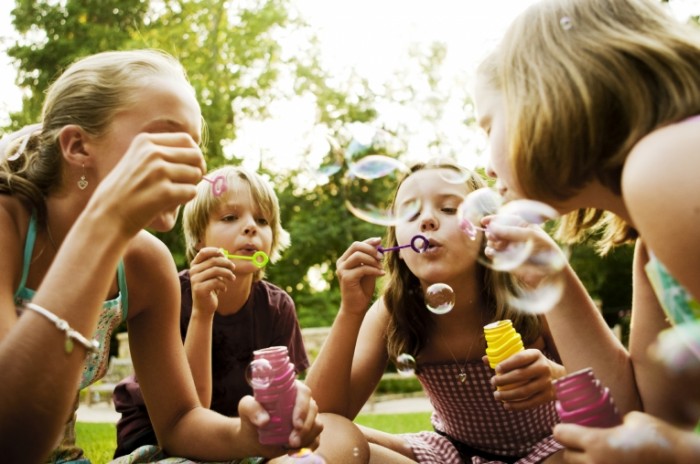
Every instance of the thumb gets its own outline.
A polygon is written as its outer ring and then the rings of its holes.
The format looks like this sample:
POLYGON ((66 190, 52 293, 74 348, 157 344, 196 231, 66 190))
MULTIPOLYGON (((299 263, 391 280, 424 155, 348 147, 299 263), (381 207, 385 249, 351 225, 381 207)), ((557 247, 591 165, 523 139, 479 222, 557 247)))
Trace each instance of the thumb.
POLYGON ((238 405, 238 413, 241 420, 245 420, 257 427, 261 427, 267 424, 270 420, 270 416, 263 406, 250 395, 245 395, 240 401, 238 405))

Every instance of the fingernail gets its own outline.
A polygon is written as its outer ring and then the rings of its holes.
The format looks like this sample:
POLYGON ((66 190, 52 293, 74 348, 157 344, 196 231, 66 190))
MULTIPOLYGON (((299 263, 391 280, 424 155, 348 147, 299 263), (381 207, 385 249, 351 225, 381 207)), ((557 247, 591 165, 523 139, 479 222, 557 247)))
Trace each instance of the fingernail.
POLYGON ((292 447, 297 447, 300 441, 298 433, 295 431, 290 434, 289 441, 290 445, 292 445, 292 447))
POLYGON ((255 426, 259 426, 263 424, 269 419, 269 415, 265 412, 262 412, 255 415, 255 426))

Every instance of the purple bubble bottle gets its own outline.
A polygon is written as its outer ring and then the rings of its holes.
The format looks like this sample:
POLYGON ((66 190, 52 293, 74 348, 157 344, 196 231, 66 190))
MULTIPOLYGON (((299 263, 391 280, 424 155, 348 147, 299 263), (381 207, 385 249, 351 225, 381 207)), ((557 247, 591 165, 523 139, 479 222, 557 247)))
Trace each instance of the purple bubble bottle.
POLYGON ((290 434, 293 428, 292 415, 296 398, 296 375, 294 365, 290 362, 287 346, 276 346, 254 351, 254 360, 261 359, 267 360, 271 367, 269 381, 261 380, 255 383, 253 389, 255 399, 264 406, 270 416, 270 422, 258 430, 260 444, 269 445, 283 446, 288 444, 290 434))
POLYGON ((622 420, 610 394, 609 389, 601 384, 599 380, 595 377, 591 368, 587 368, 553 381, 557 400, 554 405, 563 423, 573 423, 584 426, 603 428, 613 427, 622 424, 622 420))

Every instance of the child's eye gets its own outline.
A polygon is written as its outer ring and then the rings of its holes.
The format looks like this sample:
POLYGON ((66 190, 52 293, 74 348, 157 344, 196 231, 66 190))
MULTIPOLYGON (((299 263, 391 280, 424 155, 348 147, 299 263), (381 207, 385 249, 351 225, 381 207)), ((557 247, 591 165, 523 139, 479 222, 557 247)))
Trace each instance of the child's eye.
POLYGON ((269 225, 269 221, 265 218, 261 218, 263 217, 257 219, 258 224, 261 225, 265 226, 269 225))
POLYGON ((221 220, 224 222, 232 222, 237 220, 239 218, 235 215, 226 215, 221 218, 221 220))
POLYGON ((409 222, 415 221, 419 217, 421 212, 420 211, 416 211, 416 212, 407 217, 406 220, 409 222))
POLYGON ((440 210, 445 213, 448 214, 453 215, 451 214, 456 214, 457 210, 457 208, 451 207, 444 207, 440 210))

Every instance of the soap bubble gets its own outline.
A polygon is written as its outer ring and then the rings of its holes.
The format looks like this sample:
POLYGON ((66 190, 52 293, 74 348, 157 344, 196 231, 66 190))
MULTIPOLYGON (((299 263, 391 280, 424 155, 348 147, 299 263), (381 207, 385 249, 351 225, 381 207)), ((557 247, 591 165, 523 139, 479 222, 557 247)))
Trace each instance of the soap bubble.
POLYGON ((395 362, 398 374, 404 377, 409 377, 415 375, 416 362, 414 357, 407 353, 403 353, 398 355, 395 362))
POLYGON ((393 158, 382 155, 369 155, 362 158, 356 163, 351 163, 345 177, 345 203, 348 209, 357 217, 369 223, 387 226, 393 225, 398 221, 413 216, 420 208, 420 201, 415 201, 402 205, 400 209, 394 211, 391 206, 391 197, 401 179, 409 172, 408 167, 403 163, 393 158))
POLYGON ((272 366, 268 360, 262 358, 258 359, 255 359, 247 366, 245 374, 247 383, 253 388, 260 390, 268 388, 272 382, 274 373, 272 366))
POLYGON ((453 290, 449 285, 442 283, 435 283, 428 287, 425 294, 425 300, 426 306, 433 314, 442 315, 448 313, 453 309, 455 302, 455 295, 453 290))

